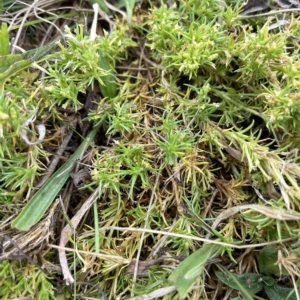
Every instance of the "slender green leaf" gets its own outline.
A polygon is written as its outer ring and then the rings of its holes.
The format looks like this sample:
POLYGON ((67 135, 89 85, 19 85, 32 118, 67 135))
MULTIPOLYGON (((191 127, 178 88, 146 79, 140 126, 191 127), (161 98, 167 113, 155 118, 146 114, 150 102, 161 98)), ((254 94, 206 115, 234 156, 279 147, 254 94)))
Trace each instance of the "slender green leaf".
MULTIPOLYGON (((0 33, 0 56, 9 54, 9 38, 7 29, 7 25, 6 23, 2 23, 0 33)), ((1 0, 0 1, 0 12, 1 10, 1 0)))
MULTIPOLYGON (((102 83, 104 84, 100 83, 100 88, 102 93, 104 97, 112 98, 116 96, 117 92, 116 81, 114 75, 110 74, 101 76, 102 83)), ((98 60, 98 65, 103 69, 110 72, 112 71, 112 67, 111 66, 108 62, 105 57, 103 57, 100 53, 98 60)))
POLYGON ((91 3, 91 5, 92 5, 96 3, 98 4, 101 10, 108 14, 109 12, 109 10, 107 6, 104 1, 105 0, 89 0, 87 1, 91 3))
POLYGON ((142 0, 120 0, 116 5, 117 8, 121 8, 126 7, 126 8, 128 7, 132 9, 133 10, 135 4, 141 1, 142 0))
POLYGON ((180 296, 180 298, 184 298, 188 291, 191 287, 197 278, 204 270, 205 265, 206 265, 208 260, 216 256, 221 252, 221 247, 218 245, 212 244, 208 244, 203 246, 198 250, 192 254, 183 261, 178 266, 172 273, 169 278, 169 279, 176 287, 180 296))
POLYGON ((86 139, 80 145, 76 151, 65 164, 61 166, 37 192, 26 205, 16 219, 12 222, 12 226, 20 230, 27 230, 33 225, 37 223, 43 216, 45 212, 49 207, 52 203, 59 192, 69 177, 72 168, 76 161, 85 151, 89 144, 93 139, 97 132, 98 126, 90 132, 86 139))
POLYGON ((134 0, 126 0, 122 1, 119 2, 125 2, 125 5, 127 14, 127 18, 128 22, 131 22, 132 16, 133 11, 134 7, 136 1, 134 0))

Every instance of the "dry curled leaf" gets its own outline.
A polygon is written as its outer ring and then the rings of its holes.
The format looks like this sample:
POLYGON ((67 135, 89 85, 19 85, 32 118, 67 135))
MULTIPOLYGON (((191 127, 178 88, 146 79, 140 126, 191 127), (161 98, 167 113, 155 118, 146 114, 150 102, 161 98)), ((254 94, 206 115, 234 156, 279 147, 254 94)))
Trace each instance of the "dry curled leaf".
POLYGON ((25 121, 22 125, 20 131, 20 135, 21 137, 27 145, 35 145, 40 143, 44 140, 46 133, 46 128, 44 124, 40 124, 36 126, 36 127, 38 134, 38 140, 34 142, 30 141, 27 136, 28 132, 28 126, 34 122, 36 118, 36 112, 34 112, 34 114, 26 120, 25 121))

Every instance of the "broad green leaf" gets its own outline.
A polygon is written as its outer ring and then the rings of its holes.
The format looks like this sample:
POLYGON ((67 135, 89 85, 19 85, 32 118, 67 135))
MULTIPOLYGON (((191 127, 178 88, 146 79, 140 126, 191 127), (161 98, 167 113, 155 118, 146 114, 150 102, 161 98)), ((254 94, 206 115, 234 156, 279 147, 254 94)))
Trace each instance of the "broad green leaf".
MULTIPOLYGON (((275 300, 297 300, 297 298, 295 290, 292 288, 285 288, 280 286, 276 284, 277 285, 269 286, 265 286, 265 291, 270 299, 275 300)), ((300 290, 298 290, 299 295, 300 294, 300 290)))
POLYGON ((230 272, 224 268, 222 268, 223 272, 217 272, 215 273, 218 278, 224 283, 230 287, 234 289, 239 290, 243 296, 243 299, 252 300, 254 295, 263 289, 264 285, 263 279, 261 275, 253 273, 241 274, 234 274, 230 272))
POLYGON ((180 298, 184 298, 188 291, 190 289, 197 278, 204 270, 205 265, 207 264, 208 260, 220 254, 221 250, 221 246, 213 244, 206 244, 198 250, 192 254, 179 264, 177 268, 173 271, 169 278, 170 281, 175 285, 180 296, 180 298))
POLYGON ((69 177, 73 166, 75 164, 76 160, 80 158, 85 151, 89 144, 94 138, 98 130, 98 126, 92 130, 84 141, 80 145, 76 151, 65 164, 60 167, 49 179, 37 192, 30 200, 23 209, 16 219, 12 222, 12 226, 20 230, 27 230, 41 219, 46 211, 52 203, 59 192, 69 177))
MULTIPOLYGON (((280 276, 280 270, 279 265, 275 263, 278 261, 278 252, 272 245, 268 245, 261 250, 259 254, 258 260, 259 270, 261 274, 266 275, 273 275, 280 276)), ((286 269, 282 266, 282 268, 281 273, 284 275, 288 275, 288 273, 286 269)))
MULTIPOLYGON (((9 38, 7 29, 7 25, 6 23, 2 23, 0 33, 0 56, 9 54, 9 38)), ((1 0, 0 1, 0 12, 1 10, 1 0)))

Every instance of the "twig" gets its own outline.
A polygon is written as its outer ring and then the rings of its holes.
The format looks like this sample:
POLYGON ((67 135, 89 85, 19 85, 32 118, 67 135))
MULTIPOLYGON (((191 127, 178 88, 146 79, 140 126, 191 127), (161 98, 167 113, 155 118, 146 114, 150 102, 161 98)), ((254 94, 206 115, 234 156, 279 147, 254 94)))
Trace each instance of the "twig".
POLYGON ((39 0, 35 0, 29 7, 26 11, 26 12, 19 27, 18 31, 15 38, 13 47, 12 48, 12 52, 11 50, 12 54, 13 54, 15 50, 15 46, 18 42, 19 39, 24 25, 26 21, 30 11, 36 4, 39 0))
MULTIPOLYGON (((153 201, 156 194, 156 188, 158 184, 160 176, 160 174, 158 174, 156 178, 155 184, 154 184, 151 196, 149 203, 147 212, 145 220, 144 229, 141 235, 139 248, 137 253, 136 262, 134 270, 133 283, 132 290, 134 290, 135 286, 135 284, 138 272, 139 262, 140 257, 142 249, 144 239, 149 218, 152 207, 153 201)), ((132 292, 132 296, 133 298, 133 294, 132 292)))
MULTIPOLYGON (((157 256, 156 255, 163 245, 168 237, 168 235, 167 237, 166 235, 162 237, 159 241, 153 248, 151 252, 152 252, 151 256, 153 257, 157 256)), ((171 232, 174 228, 176 224, 176 219, 174 219, 173 222, 168 231, 171 232)))
POLYGON ((276 244, 285 242, 290 241, 297 239, 297 236, 292 237, 284 239, 268 242, 252 244, 248 244, 240 245, 223 242, 219 240, 214 240, 205 238, 201 238, 196 236, 181 234, 164 231, 140 228, 125 227, 113 226, 107 226, 99 228, 99 231, 107 231, 111 230, 126 231, 141 232, 157 234, 162 235, 166 235, 172 237, 180 238, 198 241, 208 243, 225 246, 226 247, 231 247, 235 249, 239 249, 256 248, 262 247, 268 245, 276 244))
POLYGON ((206 217, 208 213, 211 209, 212 204, 215 198, 218 193, 218 191, 216 188, 213 192, 213 193, 210 200, 203 213, 202 216, 203 217, 205 218, 206 217))
POLYGON ((295 9, 293 8, 291 9, 282 9, 274 11, 275 10, 270 11, 270 12, 258 14, 252 15, 239 15, 238 19, 239 18, 240 19, 255 18, 265 16, 269 16, 281 13, 290 12, 299 12, 300 10, 300 9, 295 8, 295 9))
MULTIPOLYGON (((72 229, 70 225, 67 224, 62 231, 61 236, 59 247, 64 247, 67 243, 69 239, 69 237, 72 233, 77 227, 80 221, 84 215, 90 208, 99 195, 99 187, 97 187, 97 188, 82 206, 78 212, 76 214, 71 220, 71 222, 73 229, 72 229)), ((67 285, 72 284, 74 283, 74 279, 68 267, 67 259, 65 251, 63 248, 59 248, 58 253, 59 251, 59 258, 62 269, 63 275, 67 285)))
POLYGON ((108 300, 107 296, 106 295, 102 289, 96 286, 96 284, 92 284, 88 282, 76 282, 79 284, 84 284, 92 287, 93 288, 97 289, 99 294, 101 294, 104 300, 108 300))

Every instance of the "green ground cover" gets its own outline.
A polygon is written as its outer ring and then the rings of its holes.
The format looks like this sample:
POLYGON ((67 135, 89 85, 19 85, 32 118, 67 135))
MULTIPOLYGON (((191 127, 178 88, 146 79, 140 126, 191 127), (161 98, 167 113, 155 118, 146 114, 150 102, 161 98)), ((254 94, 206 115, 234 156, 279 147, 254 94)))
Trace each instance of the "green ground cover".
POLYGON ((297 8, 284 11, 274 4, 254 16, 243 14, 243 1, 197 0, 167 1, 104 1, 98 1, 99 11, 88 1, 33 1, 24 2, 0 1, 0 175, 0 297, 6 299, 152 299, 300 299, 299 280, 300 167, 299 163, 300 125, 300 100, 298 90, 300 83, 299 53, 300 23, 297 8))

